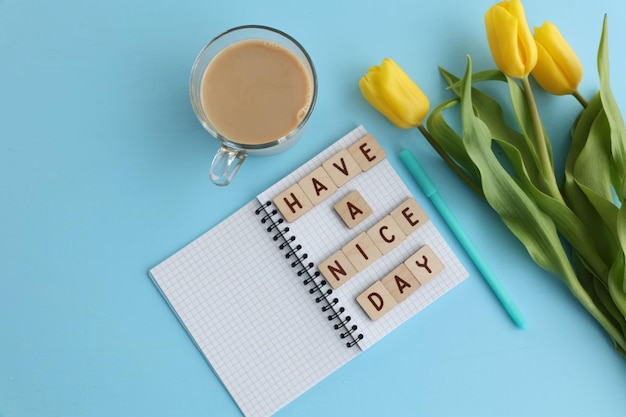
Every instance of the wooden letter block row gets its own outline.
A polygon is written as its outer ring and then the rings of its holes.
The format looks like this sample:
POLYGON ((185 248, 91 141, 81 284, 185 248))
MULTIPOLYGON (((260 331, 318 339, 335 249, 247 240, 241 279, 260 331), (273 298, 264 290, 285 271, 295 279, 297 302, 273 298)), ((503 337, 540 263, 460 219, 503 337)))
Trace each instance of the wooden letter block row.
POLYGON ((405 300, 419 288, 445 269, 445 266, 428 245, 424 246, 381 280, 376 282, 365 291, 355 298, 372 321, 376 321, 394 307, 405 300))
POLYGON ((348 280, 402 243, 406 238, 428 220, 428 216, 418 204, 414 198, 409 198, 367 231, 360 234, 324 261, 317 266, 319 270, 333 288, 337 289, 348 280))
POLYGON ((386 154, 380 145, 371 134, 368 134, 346 149, 343 149, 328 159, 319 167, 298 182, 275 197, 273 201, 287 222, 294 221, 333 194, 346 183, 361 173, 368 170, 386 158, 386 154))

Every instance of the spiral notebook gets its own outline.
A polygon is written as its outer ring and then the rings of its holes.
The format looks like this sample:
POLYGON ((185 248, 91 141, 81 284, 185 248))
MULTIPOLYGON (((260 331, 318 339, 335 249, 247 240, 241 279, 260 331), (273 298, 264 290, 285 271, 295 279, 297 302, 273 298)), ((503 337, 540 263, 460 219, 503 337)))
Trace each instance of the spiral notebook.
POLYGON ((320 185, 315 190, 329 193, 323 201, 309 202, 309 207, 295 219, 290 218, 289 208, 280 207, 280 195, 293 196, 290 191, 337 154, 351 147, 368 134, 363 127, 358 127, 262 193, 255 199, 149 271, 150 276, 186 330, 245 416, 251 417, 271 415, 379 340, 465 279, 468 274, 427 216, 415 231, 406 234, 402 242, 346 278, 340 273, 336 283, 329 272, 341 270, 339 263, 328 262, 344 252, 347 245, 375 229, 381 231, 381 236, 392 236, 386 226, 375 228, 412 196, 386 158, 328 191, 320 185), (435 275, 400 302, 389 301, 382 309, 382 297, 374 297, 384 277, 390 276, 425 247, 442 263, 435 275), (364 218, 358 224, 349 226, 336 207, 356 192, 370 210, 352 210, 348 218, 360 215, 364 218), (335 266, 321 273, 323 263, 335 266), (367 303, 372 311, 383 316, 371 318, 367 303))

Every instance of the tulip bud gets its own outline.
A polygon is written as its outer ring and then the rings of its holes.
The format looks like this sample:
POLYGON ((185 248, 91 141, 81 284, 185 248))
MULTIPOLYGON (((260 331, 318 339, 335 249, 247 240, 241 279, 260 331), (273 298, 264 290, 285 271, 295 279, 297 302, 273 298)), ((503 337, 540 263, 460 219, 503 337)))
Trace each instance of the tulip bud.
POLYGON ((380 66, 371 67, 367 74, 360 79, 359 84, 362 94, 368 102, 395 125, 400 128, 405 129, 422 125, 429 109, 429 102, 427 97, 403 70, 391 58, 385 58, 380 66))
POLYGON ((516 78, 524 78, 532 71, 537 61, 537 48, 531 32, 527 24, 524 10, 520 0, 507 0, 496 4, 487 11, 484 17, 487 37, 491 53, 498 68, 508 76, 516 78))
POLYGON ((557 27, 553 24, 549 22, 545 22, 541 27, 535 29, 535 39, 538 50, 538 60, 532 74, 536 81, 547 91, 556 95, 562 95, 574 93, 577 89, 582 79, 583 73, 582 66, 578 58, 570 46, 563 37, 557 27))

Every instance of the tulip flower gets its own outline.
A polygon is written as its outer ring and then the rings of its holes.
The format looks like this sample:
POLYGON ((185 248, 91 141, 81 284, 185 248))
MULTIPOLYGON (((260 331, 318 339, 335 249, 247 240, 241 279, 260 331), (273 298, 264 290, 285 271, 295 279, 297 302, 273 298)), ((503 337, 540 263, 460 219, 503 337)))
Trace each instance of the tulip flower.
POLYGON ((385 58, 380 66, 375 66, 369 69, 368 73, 360 79, 359 84, 362 93, 366 100, 396 126, 403 129, 421 126, 429 110, 429 102, 427 97, 406 73, 390 58, 385 58))
POLYGON ((524 10, 520 0, 509 0, 500 2, 488 9, 484 17, 488 42, 494 60, 498 68, 507 75, 514 78, 525 78, 533 69, 537 61, 537 48, 531 32, 527 24, 524 10))
POLYGON ((482 196, 482 191, 473 181, 432 137, 423 124, 428 113, 430 104, 428 98, 405 72, 391 58, 385 58, 380 65, 370 68, 365 76, 360 79, 359 84, 362 94, 370 104, 396 126, 402 129, 417 128, 440 156, 476 193, 482 196))
POLYGON ((572 94, 576 92, 581 81, 583 73, 582 66, 578 58, 570 46, 563 37, 557 27, 553 24, 549 22, 545 22, 541 27, 535 29, 535 33, 534 38, 536 42, 538 50, 538 60, 532 74, 536 81, 547 91, 556 95, 572 94))
POLYGON ((538 59, 537 45, 527 24, 524 10, 520 0, 505 0, 489 8, 484 17, 488 42, 494 60, 499 69, 507 76, 520 79, 526 99, 533 130, 534 149, 539 161, 539 171, 545 182, 541 190, 555 198, 560 198, 558 187, 553 177, 553 165, 550 153, 550 146, 547 141, 531 87, 528 76, 535 67, 538 59))

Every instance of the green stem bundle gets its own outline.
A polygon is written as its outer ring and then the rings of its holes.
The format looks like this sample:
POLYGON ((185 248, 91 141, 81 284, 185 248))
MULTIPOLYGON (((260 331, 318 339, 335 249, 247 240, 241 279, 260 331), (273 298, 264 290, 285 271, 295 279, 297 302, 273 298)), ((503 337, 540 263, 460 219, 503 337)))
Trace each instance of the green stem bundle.
POLYGON ((572 121, 572 140, 565 168, 563 184, 557 182, 550 141, 546 134, 528 77, 520 78, 521 83, 497 71, 483 71, 473 74, 470 57, 464 76, 460 79, 441 68, 442 73, 456 97, 441 104, 433 109, 427 123, 428 130, 422 127, 420 131, 459 176, 484 198, 515 236, 523 243, 529 254, 538 265, 561 278, 579 302, 610 336, 617 351, 626 357, 626 205, 626 127, 609 86, 606 29, 606 20, 598 53, 598 69, 600 77, 600 91, 589 103, 577 92, 571 94, 583 105, 583 111, 572 121), (479 89, 476 85, 484 82, 504 83, 508 86, 512 109, 520 130, 509 127, 503 109, 496 100, 479 89), (444 112, 460 104, 462 134, 456 133, 443 116, 444 112))
POLYGON ((482 190, 467 174, 445 151, 422 124, 416 127, 426 139, 433 148, 448 165, 477 195, 484 197, 482 190))

